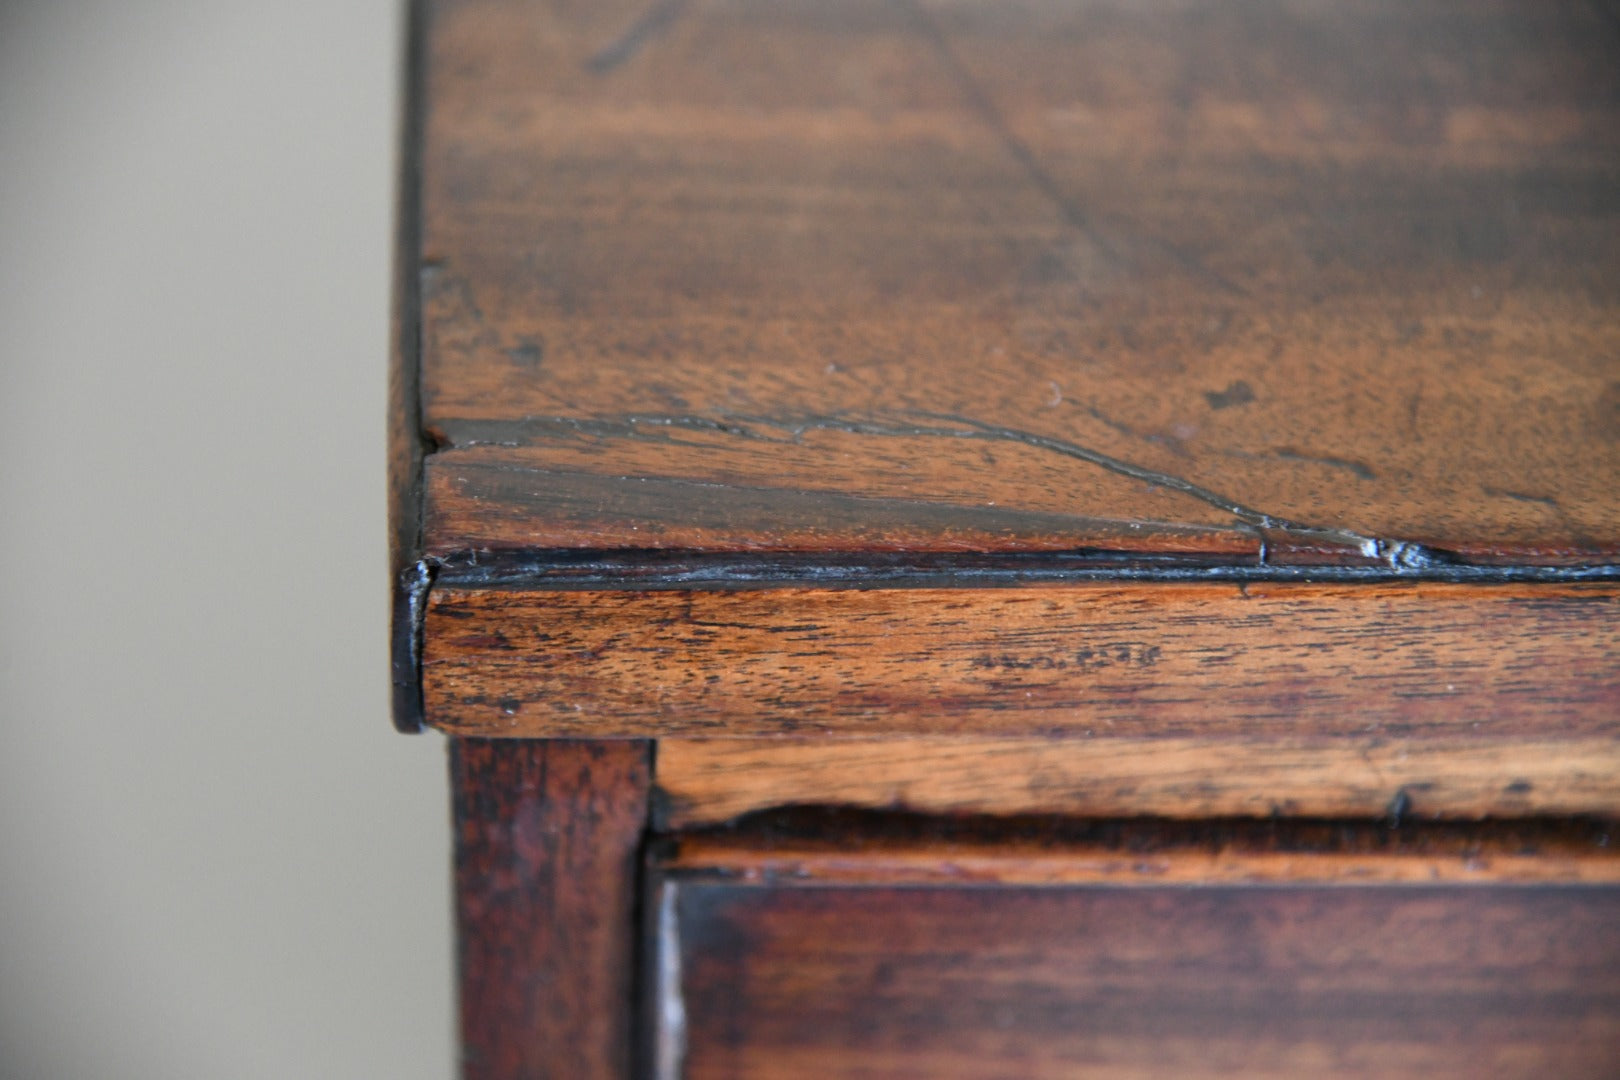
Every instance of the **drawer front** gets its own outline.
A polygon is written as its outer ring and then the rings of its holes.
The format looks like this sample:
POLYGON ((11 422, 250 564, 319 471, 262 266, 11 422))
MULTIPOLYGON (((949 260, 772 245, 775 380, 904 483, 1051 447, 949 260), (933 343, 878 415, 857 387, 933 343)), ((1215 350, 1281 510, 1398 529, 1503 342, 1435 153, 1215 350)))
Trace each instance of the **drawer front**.
POLYGON ((1620 889, 1612 885, 1385 884, 1057 885, 912 885, 743 882, 671 876, 660 887, 658 1037, 661 1075, 695 1078, 892 1077, 1611 1077, 1620 1073, 1620 889))

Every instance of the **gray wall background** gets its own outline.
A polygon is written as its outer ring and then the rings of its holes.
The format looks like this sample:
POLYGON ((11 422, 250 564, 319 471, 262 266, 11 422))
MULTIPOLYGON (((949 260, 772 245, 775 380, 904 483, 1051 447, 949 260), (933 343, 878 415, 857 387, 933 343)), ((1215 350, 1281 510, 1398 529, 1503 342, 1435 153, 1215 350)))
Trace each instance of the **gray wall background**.
POLYGON ((0 1076, 26 1078, 447 1077, 452 1073, 448 831, 442 740, 393 735, 387 718, 384 399, 399 13, 391 1, 0 0, 0 764, 0 1076))

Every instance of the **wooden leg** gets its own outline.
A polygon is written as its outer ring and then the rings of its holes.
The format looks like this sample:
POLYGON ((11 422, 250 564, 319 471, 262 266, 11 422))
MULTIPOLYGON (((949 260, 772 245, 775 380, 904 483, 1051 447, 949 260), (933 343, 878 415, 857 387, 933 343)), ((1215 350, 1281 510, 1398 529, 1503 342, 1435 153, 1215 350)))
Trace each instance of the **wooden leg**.
POLYGON ((631 1066, 638 851, 646 821, 650 773, 650 743, 629 741, 460 739, 450 742, 456 834, 456 878, 464 1077, 468 1080, 627 1080, 631 1066))

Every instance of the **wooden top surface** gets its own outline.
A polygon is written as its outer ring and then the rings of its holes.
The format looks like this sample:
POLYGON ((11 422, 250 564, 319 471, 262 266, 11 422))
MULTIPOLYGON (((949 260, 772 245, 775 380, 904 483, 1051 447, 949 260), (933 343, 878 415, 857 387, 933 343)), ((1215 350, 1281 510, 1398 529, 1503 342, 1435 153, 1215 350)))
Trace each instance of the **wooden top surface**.
POLYGON ((1613 561, 1620 540, 1620 21, 1597 2, 1246 0, 1230 3, 875 0, 670 0, 547 4, 505 0, 437 0, 428 13, 422 72, 418 267, 420 419, 430 445, 422 473, 420 554, 451 563, 494 554, 541 568, 556 551, 835 555, 1113 552, 1230 565, 1578 565, 1613 561))
MULTIPOLYGON (((1514 604, 1417 608, 1398 679, 1424 680, 1437 641, 1454 684, 1504 642, 1533 643, 1559 584, 1595 577, 1602 605, 1620 594, 1620 17, 1601 2, 1292 0, 1061 2, 1053 0, 677 0, 532 3, 519 0, 419 0, 408 103, 395 391, 396 690, 401 724, 540 737, 579 727, 555 703, 636 688, 644 707, 587 727, 594 735, 669 734, 713 703, 692 672, 720 668, 724 641, 676 671, 643 630, 708 643, 707 601, 674 594, 614 606, 601 591, 746 585, 783 589, 726 641, 769 658, 786 634, 843 610, 810 587, 1117 584, 1127 578, 1311 579, 1337 585, 1404 577, 1524 584, 1514 604), (554 604, 530 589, 575 588, 586 615, 553 633, 554 604), (1517 613, 1495 641, 1452 633, 1498 609, 1517 613), (513 653, 513 626, 537 643, 513 653)), ((927 605, 876 597, 874 662, 834 695, 866 694, 850 725, 917 734, 938 728, 936 699, 888 679, 897 641, 932 641, 927 605)), ((1558 654, 1517 687, 1532 718, 1552 699, 1576 703, 1594 738, 1612 734, 1613 638, 1599 619, 1540 643, 1558 654)), ((1064 674, 1059 712, 987 702, 995 735, 1086 729, 1098 696, 1127 692, 1083 665, 1064 674)), ((941 677, 989 677, 950 658, 1005 636, 1004 599, 981 595, 937 628, 941 677)), ((729 724, 778 733, 811 692, 789 662, 747 687, 729 724)), ((1375 588, 1332 594, 1344 627, 1380 627, 1387 597, 1375 588)), ((1309 669, 1327 679, 1361 647, 1342 632, 1309 669)), ((1204 695, 1220 671, 1193 663, 1177 693, 1204 695)), ((1083 588, 1051 601, 1090 626, 1083 588)), ((1363 689, 1348 711, 1406 707, 1363 689)), ((1199 617, 1164 591, 1170 623, 1199 617)), ((1555 746, 1549 759, 1576 768, 1580 754, 1555 746)), ((1290 675, 1255 691, 1287 697, 1290 675)))

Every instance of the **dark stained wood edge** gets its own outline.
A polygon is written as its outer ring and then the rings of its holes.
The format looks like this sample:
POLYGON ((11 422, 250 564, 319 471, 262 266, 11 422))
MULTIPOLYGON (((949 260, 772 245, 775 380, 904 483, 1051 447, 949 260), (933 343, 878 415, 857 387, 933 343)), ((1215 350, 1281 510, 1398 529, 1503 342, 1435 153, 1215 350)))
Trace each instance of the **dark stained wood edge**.
POLYGON ((392 712, 396 729, 409 734, 425 730, 421 692, 420 643, 426 593, 431 581, 431 568, 420 558, 425 445, 420 404, 420 270, 422 138, 426 72, 428 0, 407 0, 397 145, 399 155, 395 197, 395 235, 388 401, 390 523, 392 712))
POLYGON ((1379 584, 1406 581, 1487 585, 1518 583, 1572 583, 1620 581, 1620 564, 1596 563, 1532 565, 1434 560, 1420 567, 1386 563, 1349 565, 1219 564, 1202 555, 1098 549, 1012 553, 914 550, 905 552, 725 552, 647 548, 600 550, 468 550, 431 556, 436 582, 449 588, 524 591, 586 590, 763 589, 813 586, 831 589, 912 588, 992 588, 1034 583, 1138 582, 1147 585, 1194 582, 1379 584))
POLYGON ((465 1080, 535 1080, 544 1076, 585 1080, 629 1080, 635 1031, 638 901, 651 772, 651 745, 645 742, 452 740, 450 748, 455 813, 456 877, 463 1064, 465 1080))

